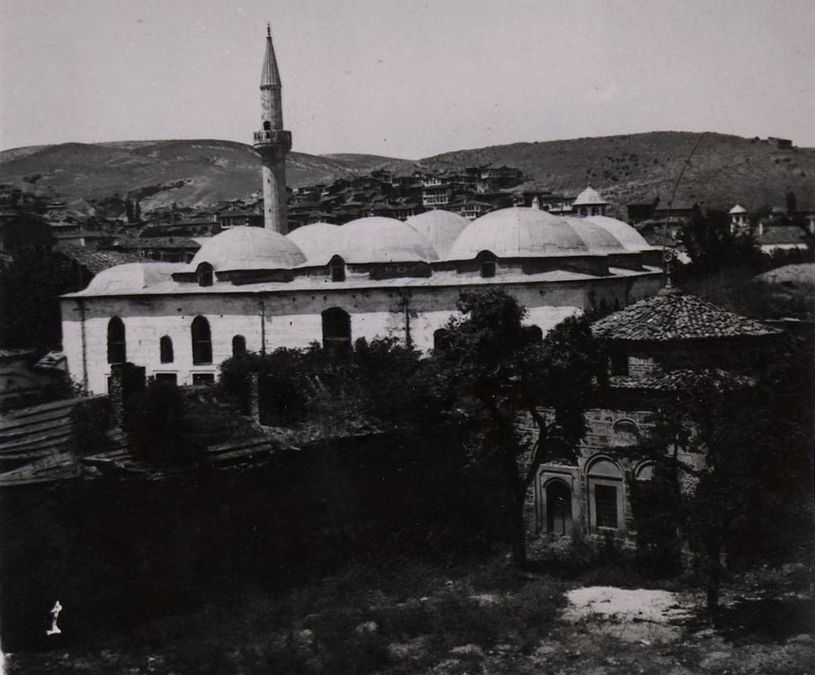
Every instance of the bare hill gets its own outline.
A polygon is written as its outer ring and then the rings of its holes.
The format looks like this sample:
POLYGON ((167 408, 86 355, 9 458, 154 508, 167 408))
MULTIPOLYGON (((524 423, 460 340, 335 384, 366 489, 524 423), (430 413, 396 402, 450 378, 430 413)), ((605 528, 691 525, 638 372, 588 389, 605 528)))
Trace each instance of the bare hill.
MULTIPOLYGON (((0 181, 70 201, 85 200, 97 204, 131 195, 140 197, 145 211, 175 202, 180 205, 203 206, 222 200, 247 197, 260 189, 259 160, 249 145, 222 140, 180 140, 172 141, 132 141, 95 144, 71 143, 0 151, 0 181)), ((528 186, 575 194, 589 183, 600 190, 614 205, 669 195, 676 177, 699 134, 684 132, 655 132, 631 135, 514 144, 451 152, 415 161, 370 155, 342 154, 319 156, 291 152, 286 170, 290 187, 331 181, 339 177, 363 174, 380 167, 402 172, 420 168, 431 170, 454 169, 490 163, 518 167, 530 178, 528 186)), ((677 199, 692 199, 713 207, 725 207, 737 201, 752 209, 765 204, 783 204, 785 192, 794 191, 800 204, 815 205, 815 148, 778 149, 774 144, 736 136, 706 133, 683 180, 677 199)))
MULTIPOLYGON (((651 198, 659 194, 666 200, 684 163, 700 134, 684 132, 651 132, 631 135, 515 144, 451 152, 420 160, 429 169, 448 168, 491 163, 519 167, 529 176, 531 185, 574 194, 589 184, 600 190, 614 205, 651 198)), ((731 135, 707 133, 702 139, 677 193, 677 199, 694 199, 712 207, 726 207, 738 202, 752 209, 765 204, 784 204, 785 192, 793 190, 801 202, 815 205, 815 148, 778 149, 773 144, 731 135)))
MULTIPOLYGON (((17 185, 30 191, 71 202, 86 200, 93 203, 115 202, 126 196, 140 197, 144 211, 175 203, 186 206, 205 206, 222 200, 248 197, 261 189, 259 159, 250 145, 220 140, 178 140, 174 141, 131 141, 96 144, 73 143, 8 150, 0 153, 0 181, 17 185)), ((287 176, 290 187, 332 181, 339 177, 368 172, 380 164, 399 160, 361 155, 358 163, 353 155, 342 155, 336 159, 292 152, 287 163, 287 176)))

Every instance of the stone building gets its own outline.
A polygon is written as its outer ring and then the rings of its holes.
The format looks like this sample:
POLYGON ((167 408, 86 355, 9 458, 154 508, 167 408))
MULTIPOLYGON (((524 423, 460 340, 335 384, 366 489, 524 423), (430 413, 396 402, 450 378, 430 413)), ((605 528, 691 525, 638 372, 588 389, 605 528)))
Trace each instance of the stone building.
POLYGON ((126 361, 145 368, 147 376, 188 384, 214 381, 221 363, 242 350, 265 352, 281 347, 300 348, 316 342, 335 349, 346 349, 358 338, 394 337, 423 350, 432 349, 437 332, 455 312, 460 291, 498 287, 515 296, 529 311, 529 320, 544 333, 569 315, 601 308, 619 308, 657 292, 662 283, 658 252, 628 225, 612 218, 556 216, 538 208, 517 207, 496 210, 472 221, 447 211, 430 211, 401 221, 385 217, 359 217, 339 226, 319 222, 302 226, 285 235, 287 226, 281 167, 291 137, 283 130, 279 74, 268 33, 261 87, 264 129, 255 133, 255 143, 263 159, 265 228, 235 226, 206 240, 189 263, 154 262, 123 265, 102 272, 82 291, 62 298, 63 344, 71 375, 94 393, 105 393, 112 365, 126 361))
MULTIPOLYGON (((527 523, 533 546, 580 530, 584 534, 624 537, 632 532, 631 481, 648 480, 653 476, 653 463, 631 452, 653 427, 660 405, 667 395, 683 387, 694 372, 706 371, 728 382, 749 382, 749 374, 754 372, 780 332, 759 322, 739 316, 669 285, 653 297, 639 301, 594 323, 594 335, 607 341, 610 355, 610 375, 608 386, 598 387, 593 407, 586 412, 587 434, 574 456, 551 460, 541 466, 529 498, 527 523)), ((679 454, 681 460, 696 468, 703 466, 704 458, 701 454, 679 454)), ((558 456, 557 448, 548 457, 558 456)))

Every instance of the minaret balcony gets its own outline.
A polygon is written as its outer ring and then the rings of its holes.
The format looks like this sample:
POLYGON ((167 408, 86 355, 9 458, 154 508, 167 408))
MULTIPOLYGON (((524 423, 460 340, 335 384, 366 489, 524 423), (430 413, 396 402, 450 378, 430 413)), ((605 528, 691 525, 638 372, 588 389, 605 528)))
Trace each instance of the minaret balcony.
POLYGON ((290 131, 286 130, 261 130, 253 132, 254 145, 255 147, 268 145, 273 146, 282 146, 290 150, 292 143, 292 136, 290 131))

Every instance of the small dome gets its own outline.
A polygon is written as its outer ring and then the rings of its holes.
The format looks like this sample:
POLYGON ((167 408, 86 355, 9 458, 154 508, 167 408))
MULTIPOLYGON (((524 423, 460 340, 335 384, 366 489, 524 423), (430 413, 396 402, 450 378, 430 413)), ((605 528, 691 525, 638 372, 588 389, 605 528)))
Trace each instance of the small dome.
POLYGON ((567 218, 553 215, 545 211, 526 207, 512 207, 491 212, 473 221, 461 234, 451 248, 448 258, 452 260, 468 260, 474 258, 482 251, 490 251, 496 256, 505 258, 588 255, 589 247, 567 218))
POLYGON ((349 263, 434 261, 440 258, 429 241, 410 226, 399 220, 382 217, 368 217, 352 221, 340 227, 340 253, 349 263))
POLYGON ((730 215, 739 214, 746 214, 747 210, 742 206, 740 204, 736 204, 733 208, 730 209, 729 213, 730 215))
POLYGON ((589 253, 606 253, 625 252, 626 250, 622 243, 611 233, 606 229, 593 222, 591 222, 586 218, 582 218, 565 216, 565 218, 584 242, 588 249, 589 253))
POLYGON ((573 203, 573 206, 607 205, 609 203, 604 200, 600 194, 590 186, 589 186, 580 193, 573 203))
POLYGON ((162 282, 170 281, 172 273, 180 271, 185 267, 183 263, 151 262, 143 263, 129 263, 115 266, 102 271, 93 278, 82 294, 95 295, 124 294, 139 291, 162 282))
POLYGON ((204 243, 184 271, 195 271, 200 263, 209 263, 216 272, 221 271, 270 269, 289 269, 306 262, 306 256, 294 243, 278 232, 259 227, 238 226, 217 234, 204 243))
POLYGON ((620 220, 605 216, 590 216, 583 219, 600 227, 612 235, 617 241, 621 243, 626 250, 639 252, 640 251, 651 250, 653 248, 635 228, 620 220))
POLYGON ((323 222, 319 222, 299 227, 285 236, 300 249, 306 257, 306 265, 326 265, 335 254, 340 253, 341 240, 341 230, 340 226, 323 222))
POLYGON ((464 229, 471 224, 469 220, 458 214, 444 210, 432 210, 408 218, 405 222, 428 240, 440 257, 446 257, 454 242, 464 229))

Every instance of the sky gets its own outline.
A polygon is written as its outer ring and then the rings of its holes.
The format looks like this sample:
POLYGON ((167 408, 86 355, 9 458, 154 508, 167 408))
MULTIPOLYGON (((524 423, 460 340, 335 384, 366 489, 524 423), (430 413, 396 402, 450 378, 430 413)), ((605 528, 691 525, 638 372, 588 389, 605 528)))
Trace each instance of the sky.
POLYGON ((263 54, 266 22, 270 22, 283 84, 284 125, 293 132, 295 150, 316 154, 357 152, 415 159, 447 151, 525 141, 538 141, 662 130, 713 131, 748 136, 782 136, 801 146, 815 147, 815 0, 379 0, 0 0, 0 149, 52 143, 185 138, 215 138, 249 142, 260 117, 258 85, 263 54))

